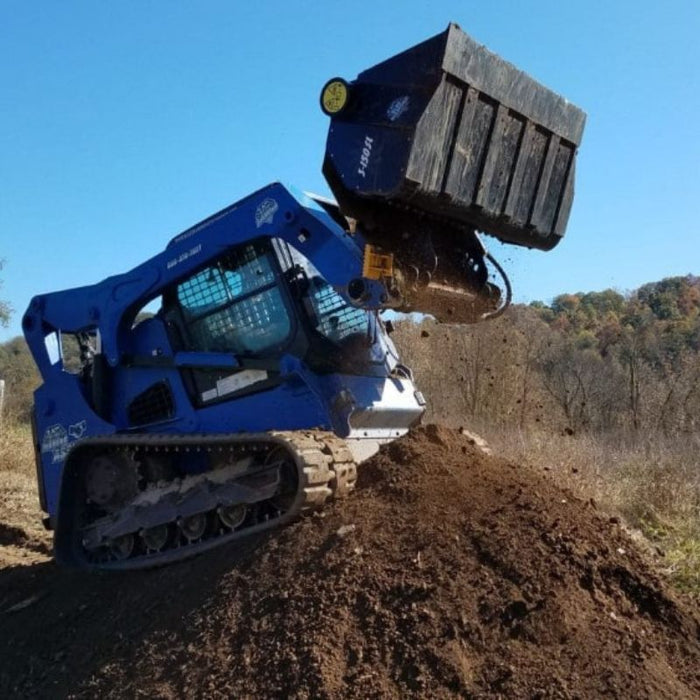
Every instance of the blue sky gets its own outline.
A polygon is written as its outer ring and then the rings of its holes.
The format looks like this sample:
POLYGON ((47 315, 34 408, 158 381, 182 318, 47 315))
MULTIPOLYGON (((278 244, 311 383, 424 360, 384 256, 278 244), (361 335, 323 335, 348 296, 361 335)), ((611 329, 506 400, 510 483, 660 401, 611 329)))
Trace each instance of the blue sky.
POLYGON ((319 2, 39 2, 0 0, 0 258, 5 258, 0 295, 16 309, 9 329, 0 329, 0 342, 20 333, 20 317, 33 294, 94 282, 130 268, 159 251, 173 235, 270 181, 280 180, 322 193, 328 192, 320 170, 328 121, 318 108, 319 87, 334 74, 353 79, 359 71, 444 29, 449 21, 457 21, 467 33, 586 110, 589 117, 577 164, 577 192, 566 238, 552 253, 521 251, 486 239, 493 253, 505 261, 519 301, 548 300, 559 293, 614 288, 624 291, 666 276, 700 272, 700 46, 700 1, 607 0, 467 1, 319 2))

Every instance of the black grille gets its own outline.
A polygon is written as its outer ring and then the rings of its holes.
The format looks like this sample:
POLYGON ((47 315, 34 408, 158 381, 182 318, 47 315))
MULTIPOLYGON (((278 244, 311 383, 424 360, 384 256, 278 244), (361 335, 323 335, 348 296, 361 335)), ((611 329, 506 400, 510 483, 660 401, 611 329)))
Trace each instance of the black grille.
POLYGON ((128 408, 128 420, 130 426, 137 426, 164 421, 172 418, 175 414, 175 405, 173 396, 170 386, 167 381, 161 381, 151 386, 133 399, 128 408))

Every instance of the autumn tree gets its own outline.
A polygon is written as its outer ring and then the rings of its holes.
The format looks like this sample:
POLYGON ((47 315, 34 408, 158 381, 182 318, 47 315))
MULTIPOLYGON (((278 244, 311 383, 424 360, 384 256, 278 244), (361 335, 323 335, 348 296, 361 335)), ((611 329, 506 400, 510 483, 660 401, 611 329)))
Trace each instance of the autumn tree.
POLYGON ((38 386, 39 378, 36 367, 25 341, 22 337, 16 337, 0 345, 0 377, 6 381, 6 402, 5 407, 8 412, 23 420, 28 420, 33 400, 33 391, 38 386))

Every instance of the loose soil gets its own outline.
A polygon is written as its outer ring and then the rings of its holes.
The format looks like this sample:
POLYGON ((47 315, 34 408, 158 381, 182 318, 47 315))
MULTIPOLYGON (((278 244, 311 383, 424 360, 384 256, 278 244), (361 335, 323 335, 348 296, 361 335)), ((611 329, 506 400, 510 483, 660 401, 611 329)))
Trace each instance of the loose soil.
POLYGON ((694 604, 671 592, 617 522, 554 484, 547 476, 478 452, 460 432, 429 425, 388 446, 362 467, 357 492, 320 513, 270 535, 156 571, 118 575, 85 575, 57 568, 44 552, 46 542, 7 526, 0 536, 0 697, 242 697, 345 698, 468 697, 586 698, 595 697, 674 698, 700 697, 700 616, 694 604))

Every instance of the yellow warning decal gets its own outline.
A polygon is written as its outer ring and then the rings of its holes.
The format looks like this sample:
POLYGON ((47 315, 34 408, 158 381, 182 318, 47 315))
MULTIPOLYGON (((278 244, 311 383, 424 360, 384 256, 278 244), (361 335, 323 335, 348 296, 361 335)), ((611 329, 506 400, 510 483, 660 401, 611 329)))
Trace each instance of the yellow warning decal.
POLYGON ((393 255, 381 253, 374 246, 367 244, 364 249, 363 264, 363 276, 368 279, 372 279, 376 280, 393 276, 393 255))
POLYGON ((322 91, 321 100, 322 107, 325 113, 331 115, 336 114, 342 110, 347 104, 349 95, 347 83, 341 79, 331 79, 324 87, 322 91))

